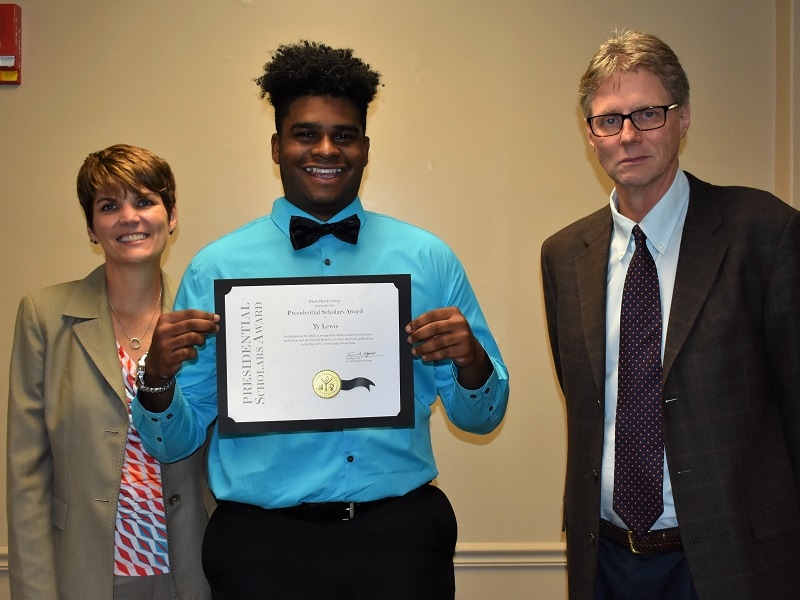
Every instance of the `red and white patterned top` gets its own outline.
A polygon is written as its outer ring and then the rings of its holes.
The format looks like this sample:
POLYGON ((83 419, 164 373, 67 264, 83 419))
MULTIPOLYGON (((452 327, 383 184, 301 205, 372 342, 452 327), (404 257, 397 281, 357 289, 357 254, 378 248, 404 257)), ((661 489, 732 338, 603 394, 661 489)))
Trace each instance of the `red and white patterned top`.
POLYGON ((163 496, 160 463, 143 448, 138 432, 133 427, 130 415, 130 404, 136 393, 136 364, 118 343, 117 348, 126 389, 129 421, 116 519, 115 540, 115 576, 145 576, 169 573, 169 560, 167 542, 166 520, 163 496))

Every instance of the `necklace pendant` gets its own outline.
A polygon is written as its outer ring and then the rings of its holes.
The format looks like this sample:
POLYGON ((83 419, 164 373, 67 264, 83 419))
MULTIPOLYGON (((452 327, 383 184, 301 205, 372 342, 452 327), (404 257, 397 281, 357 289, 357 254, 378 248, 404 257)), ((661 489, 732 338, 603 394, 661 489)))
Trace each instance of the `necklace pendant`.
POLYGON ((141 337, 131 337, 125 328, 118 314, 109 300, 108 304, 113 314, 115 319, 125 336, 129 338, 129 345, 131 349, 138 350, 141 346, 142 340, 147 334, 154 320, 156 315, 159 311, 163 290, 160 290, 156 306, 151 316, 146 328, 141 337))

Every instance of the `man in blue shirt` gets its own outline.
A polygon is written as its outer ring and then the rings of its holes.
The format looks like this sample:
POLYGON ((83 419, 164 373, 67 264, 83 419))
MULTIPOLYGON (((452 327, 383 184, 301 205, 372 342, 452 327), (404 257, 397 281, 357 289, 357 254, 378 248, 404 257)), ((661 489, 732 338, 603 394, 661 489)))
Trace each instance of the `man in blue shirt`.
POLYGON ((219 239, 198 253, 186 270, 173 312, 158 321, 149 355, 140 363, 139 392, 133 419, 149 451, 166 462, 185 457, 201 445, 217 415, 216 336, 218 318, 214 313, 214 279, 354 275, 411 274, 413 320, 405 327, 413 360, 415 425, 407 428, 373 428, 222 436, 212 427, 208 465, 210 485, 220 503, 207 529, 204 544, 204 566, 215 598, 289 598, 442 599, 454 597, 453 559, 457 522, 446 496, 430 483, 437 475, 430 437, 431 406, 439 396, 449 419, 461 429, 475 433, 490 433, 503 419, 508 397, 508 373, 460 262, 443 242, 424 230, 364 209, 357 194, 368 158, 369 138, 365 136, 367 107, 375 95, 381 76, 347 49, 334 49, 314 42, 280 47, 257 82, 275 108, 276 132, 272 138, 272 156, 280 171, 285 196, 275 201, 272 212, 219 239), (297 230, 304 219, 330 228, 315 235, 297 230))

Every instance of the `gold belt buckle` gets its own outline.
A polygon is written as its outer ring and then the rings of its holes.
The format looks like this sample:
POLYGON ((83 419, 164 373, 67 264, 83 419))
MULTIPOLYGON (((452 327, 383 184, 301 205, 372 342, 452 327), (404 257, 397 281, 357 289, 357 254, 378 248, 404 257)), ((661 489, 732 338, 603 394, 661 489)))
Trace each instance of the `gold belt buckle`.
POLYGON ((642 552, 638 550, 637 550, 635 546, 634 539, 634 533, 632 530, 628 530, 627 533, 629 547, 630 551, 634 554, 639 554, 642 552))

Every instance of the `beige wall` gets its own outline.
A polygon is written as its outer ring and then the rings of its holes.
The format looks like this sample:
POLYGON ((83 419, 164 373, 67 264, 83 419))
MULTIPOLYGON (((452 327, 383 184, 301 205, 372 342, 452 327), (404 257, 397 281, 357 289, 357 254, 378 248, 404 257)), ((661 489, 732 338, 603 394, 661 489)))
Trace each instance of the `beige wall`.
MULTIPOLYGON (((692 126, 682 154, 683 167, 715 183, 749 185, 777 191, 798 207, 798 101, 798 2, 749 0, 679 0, 651 3, 645 11, 637 0, 503 0, 307 1, 249 0, 139 0, 128 2, 17 0, 23 7, 24 84, 0 89, 0 198, 2 202, 2 285, 0 289, 0 414, 4 413, 13 322, 19 298, 29 289, 83 276, 102 259, 88 241, 74 190, 74 178, 85 154, 119 141, 149 147, 170 161, 177 175, 180 223, 165 268, 177 277, 200 246, 267 210, 282 188, 267 152, 273 113, 259 101, 253 79, 276 45, 304 38, 351 46, 384 75, 384 85, 370 112, 371 160, 361 194, 367 207, 425 226, 451 243, 465 264, 512 373, 512 399, 504 425, 486 438, 455 432, 439 410, 433 423, 441 486, 449 493, 460 519, 458 562, 459 600, 565 598, 564 558, 560 502, 565 454, 564 414, 546 343, 538 267, 540 242, 549 234, 605 203, 610 187, 588 152, 575 102, 577 81, 595 48, 615 27, 644 29, 662 36, 678 52, 692 84, 692 126)), ((0 519, 0 548, 7 538, 4 519, 0 519)))

